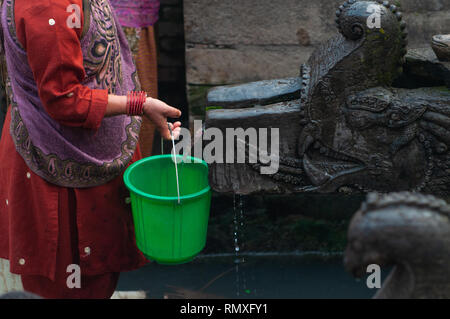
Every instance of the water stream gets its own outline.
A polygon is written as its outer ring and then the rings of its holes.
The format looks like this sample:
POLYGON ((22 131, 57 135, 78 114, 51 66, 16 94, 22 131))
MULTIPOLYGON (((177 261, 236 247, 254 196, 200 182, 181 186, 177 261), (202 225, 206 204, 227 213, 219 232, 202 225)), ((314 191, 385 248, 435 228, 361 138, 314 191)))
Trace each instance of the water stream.
POLYGON ((239 266, 245 263, 245 257, 241 255, 243 250, 245 241, 244 236, 244 205, 243 196, 235 194, 233 198, 234 222, 233 238, 234 244, 235 259, 234 259, 236 279, 236 296, 240 298, 241 292, 247 292, 246 279, 244 268, 239 266))

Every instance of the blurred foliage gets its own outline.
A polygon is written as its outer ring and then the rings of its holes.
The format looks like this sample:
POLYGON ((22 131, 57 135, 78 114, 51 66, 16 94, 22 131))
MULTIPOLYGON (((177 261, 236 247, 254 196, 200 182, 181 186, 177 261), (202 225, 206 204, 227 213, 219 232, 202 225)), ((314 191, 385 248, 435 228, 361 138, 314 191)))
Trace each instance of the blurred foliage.
POLYGON ((188 90, 187 94, 188 94, 189 109, 191 114, 197 116, 204 117, 206 108, 206 99, 208 91, 215 86, 207 85, 188 85, 188 90))

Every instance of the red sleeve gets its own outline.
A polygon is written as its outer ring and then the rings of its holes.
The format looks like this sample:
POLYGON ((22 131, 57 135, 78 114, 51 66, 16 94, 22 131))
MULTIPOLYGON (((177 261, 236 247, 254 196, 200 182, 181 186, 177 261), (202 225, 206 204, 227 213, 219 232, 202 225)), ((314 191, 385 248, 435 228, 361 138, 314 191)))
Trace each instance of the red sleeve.
POLYGON ((108 101, 108 90, 91 89, 81 84, 86 75, 83 63, 83 57, 80 40, 82 31, 83 19, 82 0, 42 0, 38 1, 22 0, 15 0, 15 19, 18 38, 27 53, 29 64, 33 72, 40 98, 46 110, 51 117, 60 123, 67 126, 98 129, 105 114, 108 101), (73 13, 66 10, 72 4, 79 5, 81 28, 68 27, 67 20, 73 13))

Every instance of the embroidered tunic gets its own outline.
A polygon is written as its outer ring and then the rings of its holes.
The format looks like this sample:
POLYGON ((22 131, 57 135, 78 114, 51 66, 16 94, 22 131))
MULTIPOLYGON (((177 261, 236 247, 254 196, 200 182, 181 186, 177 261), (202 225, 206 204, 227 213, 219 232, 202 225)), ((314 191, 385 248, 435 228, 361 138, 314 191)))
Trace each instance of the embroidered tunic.
POLYGON ((79 40, 80 28, 74 28, 66 22, 71 14, 66 11, 72 3, 68 0, 53 0, 26 2, 21 1, 14 6, 15 0, 5 0, 2 20, 7 66, 11 79, 11 135, 18 151, 32 171, 53 184, 69 187, 90 187, 104 184, 121 174, 131 159, 137 144, 141 118, 124 115, 103 118, 99 124, 98 113, 104 113, 108 94, 126 95, 128 91, 139 89, 136 70, 125 36, 107 0, 84 0, 87 22, 79 40), (81 114, 73 105, 87 104, 81 114), (23 44, 18 40, 23 37, 23 44))
POLYGON ((151 26, 156 23, 159 17, 158 12, 159 14, 160 0, 110 0, 112 5, 115 9, 118 15, 119 22, 125 27, 142 28, 146 27, 151 26))
POLYGON ((0 257, 10 260, 11 272, 26 275, 38 275, 53 279, 57 271, 55 263, 59 239, 58 212, 63 187, 72 190, 75 195, 76 220, 79 262, 83 275, 94 275, 132 270, 147 262, 135 245, 134 232, 129 206, 125 202, 126 192, 122 179, 123 170, 140 156, 136 147, 141 119, 137 117, 119 116, 104 118, 109 93, 125 95, 128 90, 138 89, 139 85, 129 49, 125 37, 107 0, 3 0, 2 19, 8 70, 11 83, 10 94, 12 102, 0 143, 0 257), (82 28, 67 28, 67 22, 72 13, 66 9, 74 3, 83 9, 79 13, 82 28))

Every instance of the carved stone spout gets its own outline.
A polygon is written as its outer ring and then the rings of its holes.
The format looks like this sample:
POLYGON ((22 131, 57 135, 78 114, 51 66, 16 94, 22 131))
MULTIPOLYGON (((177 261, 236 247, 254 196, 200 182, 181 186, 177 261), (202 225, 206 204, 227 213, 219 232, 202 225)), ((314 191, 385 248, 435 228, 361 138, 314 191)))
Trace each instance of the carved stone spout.
POLYGON ((275 174, 262 175, 259 170, 267 164, 261 161, 256 162, 215 164, 211 166, 211 185, 217 191, 247 194, 257 192, 279 193, 316 192, 325 193, 339 191, 354 193, 372 191, 385 192, 410 190, 443 195, 450 194, 450 152, 450 92, 445 85, 450 86, 450 70, 446 64, 439 62, 431 48, 424 51, 407 53, 407 39, 406 24, 398 7, 385 1, 364 1, 348 0, 336 11, 336 21, 339 34, 321 45, 300 69, 300 76, 296 78, 258 82, 237 86, 215 88, 208 94, 208 105, 223 108, 207 111, 206 127, 215 127, 224 131, 228 128, 279 128, 279 169, 275 174), (380 14, 380 27, 368 23, 374 11, 380 14))
POLYGON ((448 35, 437 35, 433 37, 432 42, 432 47, 437 56, 441 61, 450 62, 450 34, 446 34, 448 35))
POLYGON ((344 263, 348 271, 358 278, 366 274, 367 266, 373 264, 381 266, 395 266, 374 298, 450 298, 450 206, 444 201, 429 195, 404 192, 385 195, 373 193, 368 195, 367 200, 353 218, 348 233, 348 245, 346 250, 344 263))

